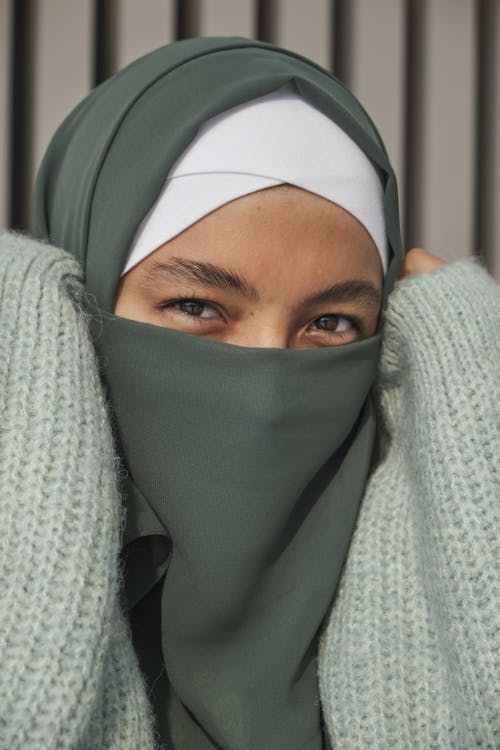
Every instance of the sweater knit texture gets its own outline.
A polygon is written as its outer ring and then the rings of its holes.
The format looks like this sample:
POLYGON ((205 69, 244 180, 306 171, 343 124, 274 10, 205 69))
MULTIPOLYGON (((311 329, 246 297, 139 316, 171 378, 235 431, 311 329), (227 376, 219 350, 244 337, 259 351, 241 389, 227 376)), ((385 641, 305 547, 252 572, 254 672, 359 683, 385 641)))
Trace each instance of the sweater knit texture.
MULTIPOLYGON (((499 548, 500 450, 500 288, 477 259, 468 258, 397 283, 384 314, 384 340, 375 391, 380 428, 377 451, 339 586, 320 637, 317 667, 325 729, 333 750, 443 749, 500 748, 500 593, 499 548)), ((6 232, 0 236, 0 698, 0 750, 152 750, 157 747, 152 712, 122 607, 122 573, 119 556, 124 514, 118 479, 124 468, 117 453, 99 367, 88 331, 86 296, 79 263, 65 251, 21 235, 6 232)))

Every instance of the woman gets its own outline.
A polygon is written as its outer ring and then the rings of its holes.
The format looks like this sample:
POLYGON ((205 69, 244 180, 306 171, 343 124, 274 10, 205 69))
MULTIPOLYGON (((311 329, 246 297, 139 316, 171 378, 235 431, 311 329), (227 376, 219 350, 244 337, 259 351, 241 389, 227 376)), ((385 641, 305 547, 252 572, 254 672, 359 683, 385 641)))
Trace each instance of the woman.
POLYGON ((7 673, 15 673, 3 702, 4 747, 149 748, 158 740, 167 748, 192 749, 407 747, 495 747, 498 739, 494 665, 499 651, 494 529, 499 437, 494 415, 499 288, 476 260, 447 265, 422 251, 401 252, 395 178, 377 131, 353 95, 326 72, 295 54, 250 40, 223 38, 178 42, 142 58, 96 89, 64 122, 49 147, 36 183, 34 235, 64 250, 22 238, 3 238, 5 298, 5 411, 8 430, 2 456, 8 497, 9 609, 3 621, 7 673), (123 597, 118 589, 118 547, 123 551, 123 597), (127 514, 121 538, 118 488, 127 514), (94 361, 86 324, 100 360, 94 361), (406 279, 391 293, 398 275, 406 279))

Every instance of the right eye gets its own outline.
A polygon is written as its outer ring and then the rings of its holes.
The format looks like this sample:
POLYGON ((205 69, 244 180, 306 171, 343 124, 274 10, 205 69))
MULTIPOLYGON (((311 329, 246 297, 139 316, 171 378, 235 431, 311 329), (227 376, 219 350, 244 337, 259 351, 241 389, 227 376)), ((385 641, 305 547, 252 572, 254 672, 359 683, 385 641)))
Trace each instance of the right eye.
POLYGON ((220 316, 215 307, 205 301, 194 298, 180 298, 160 305, 160 310, 175 310, 189 317, 197 319, 207 319, 212 320, 220 316), (217 315, 203 314, 206 310, 213 310, 217 315))

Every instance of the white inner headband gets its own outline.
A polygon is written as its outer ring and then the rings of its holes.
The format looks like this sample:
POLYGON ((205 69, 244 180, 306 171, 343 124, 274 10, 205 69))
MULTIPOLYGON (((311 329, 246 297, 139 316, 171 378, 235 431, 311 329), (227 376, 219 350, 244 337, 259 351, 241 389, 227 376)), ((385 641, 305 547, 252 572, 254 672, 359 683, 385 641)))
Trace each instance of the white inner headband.
POLYGON ((350 212, 369 232, 379 253, 385 275, 388 259, 382 182, 372 162, 341 128, 303 99, 290 83, 276 91, 228 110, 206 121, 199 130, 196 137, 171 169, 159 197, 137 230, 122 276, 156 249, 214 210, 234 199, 271 186, 288 183, 322 196, 350 212))

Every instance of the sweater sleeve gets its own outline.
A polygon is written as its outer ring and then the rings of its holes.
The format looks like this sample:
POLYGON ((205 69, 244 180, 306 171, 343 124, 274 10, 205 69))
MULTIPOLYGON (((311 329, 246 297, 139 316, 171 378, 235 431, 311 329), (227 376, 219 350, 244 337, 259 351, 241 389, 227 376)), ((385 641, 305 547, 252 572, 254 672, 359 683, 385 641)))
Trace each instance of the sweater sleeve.
POLYGON ((149 704, 119 600, 119 551, 122 513, 115 474, 117 461, 96 362, 83 311, 81 272, 75 260, 64 251, 9 232, 0 237, 0 750, 151 750, 154 742, 149 704))
POLYGON ((500 486, 500 287, 476 259, 469 258, 399 282, 391 294, 384 319, 384 340, 375 394, 383 446, 367 486, 339 589, 320 643, 319 679, 326 724, 334 750, 361 748, 492 748, 500 747, 500 698, 498 686, 500 639, 499 512, 500 486))

